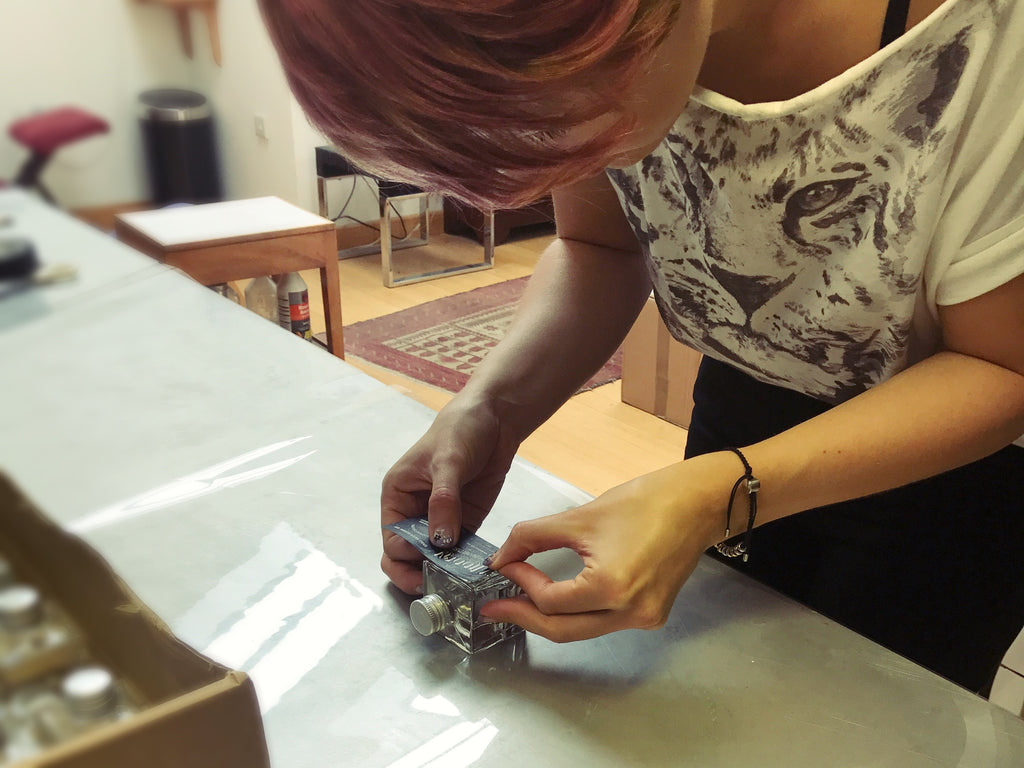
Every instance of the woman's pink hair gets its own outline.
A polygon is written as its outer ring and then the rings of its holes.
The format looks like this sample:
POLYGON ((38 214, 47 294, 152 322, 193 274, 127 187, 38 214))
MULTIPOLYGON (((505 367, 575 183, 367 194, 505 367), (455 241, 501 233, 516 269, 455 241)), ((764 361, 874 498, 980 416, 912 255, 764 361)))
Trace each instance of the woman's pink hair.
POLYGON ((512 207, 531 202, 557 186, 601 172, 615 143, 629 128, 628 118, 617 112, 617 98, 625 92, 655 46, 670 30, 681 0, 260 0, 263 14, 293 92, 309 119, 357 167, 385 178, 409 182, 481 207, 512 207), (572 129, 611 115, 616 118, 588 140, 572 142, 572 129))

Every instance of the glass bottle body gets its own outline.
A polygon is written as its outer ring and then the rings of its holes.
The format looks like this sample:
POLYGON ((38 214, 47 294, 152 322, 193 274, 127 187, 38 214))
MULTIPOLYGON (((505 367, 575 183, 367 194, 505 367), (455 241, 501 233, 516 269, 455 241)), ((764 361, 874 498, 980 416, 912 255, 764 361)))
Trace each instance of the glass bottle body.
POLYGON ((15 761, 29 758, 47 749, 100 726, 129 717, 135 711, 127 702, 110 672, 103 667, 87 666, 74 669, 64 675, 21 687, 6 699, 4 708, 0 713, 0 720, 7 734, 7 758, 15 761))
POLYGON ((450 642, 470 654, 483 650, 523 632, 522 628, 511 624, 482 621, 479 612, 481 607, 492 600, 513 597, 521 593, 520 588, 498 572, 490 572, 478 579, 468 580, 448 572, 428 560, 423 563, 423 585, 424 597, 414 602, 410 612, 415 628, 423 634, 440 634, 450 642))
POLYGON ((28 585, 14 584, 0 590, 0 690, 13 688, 67 668, 75 662, 81 651, 81 646, 71 628, 70 623, 56 607, 44 601, 38 591, 28 585))

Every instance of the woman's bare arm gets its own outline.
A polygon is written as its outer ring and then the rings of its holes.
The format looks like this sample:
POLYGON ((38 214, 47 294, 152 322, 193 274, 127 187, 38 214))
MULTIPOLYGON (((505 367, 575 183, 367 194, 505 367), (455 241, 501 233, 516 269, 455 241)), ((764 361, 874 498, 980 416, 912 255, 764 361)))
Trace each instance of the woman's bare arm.
MULTIPOLYGON (((461 528, 476 529, 489 512, 520 443, 604 363, 624 337, 651 289, 641 254, 609 182, 602 176, 554 193, 559 238, 541 257, 508 335, 484 360, 463 390, 440 412, 428 431, 388 472, 381 487, 381 518, 383 526, 408 517, 428 515, 432 540, 444 547, 457 541, 461 528)), ((400 589, 416 593, 421 583, 420 555, 404 540, 385 529, 382 569, 400 589)))
MULTIPOLYGON (((1005 446, 1024 433, 1024 276, 976 299, 940 310, 946 349, 834 409, 758 444, 742 447, 761 483, 758 524, 813 508, 894 488, 979 459, 1005 446)), ((497 601, 484 608, 488 618, 513 622, 555 640, 582 639, 629 627, 653 628, 663 625, 677 593, 694 568, 701 552, 722 537, 729 488, 743 472, 737 457, 727 451, 688 460, 622 485, 583 507, 516 526, 492 563, 524 587, 529 599, 497 601), (555 582, 522 561, 533 552, 568 546, 578 551, 586 565, 575 581, 555 582)), ((743 529, 742 515, 732 523, 734 531, 743 529)))
POLYGON ((498 404, 503 421, 507 419, 523 439, 565 402, 611 356, 626 334, 650 292, 650 282, 640 249, 608 180, 604 175, 553 192, 558 236, 539 261, 508 335, 477 369, 461 396, 468 398, 483 398, 498 404))

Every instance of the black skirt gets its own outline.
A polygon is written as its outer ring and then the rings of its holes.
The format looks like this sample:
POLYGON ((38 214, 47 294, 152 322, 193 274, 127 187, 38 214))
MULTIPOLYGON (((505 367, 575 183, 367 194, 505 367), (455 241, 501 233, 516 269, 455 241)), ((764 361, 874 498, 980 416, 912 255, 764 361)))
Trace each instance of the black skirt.
MULTIPOLYGON (((808 511, 763 525, 754 532, 749 562, 713 556, 859 633, 977 693, 987 696, 1000 661, 1024 624, 1024 488, 1024 448, 1010 446, 984 459, 929 479, 880 494, 808 511)), ((727 365, 704 358, 693 390, 695 404, 686 447, 686 457, 758 442, 827 410, 829 405, 798 393, 759 382, 727 365)))

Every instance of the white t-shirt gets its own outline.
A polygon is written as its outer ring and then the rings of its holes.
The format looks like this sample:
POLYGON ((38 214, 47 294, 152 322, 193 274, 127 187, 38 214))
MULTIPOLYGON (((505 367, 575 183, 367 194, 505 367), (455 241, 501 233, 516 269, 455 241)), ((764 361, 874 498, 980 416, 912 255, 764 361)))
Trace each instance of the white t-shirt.
POLYGON ((844 401, 938 350, 937 307, 975 298, 1024 273, 1024 0, 948 0, 930 16, 892 44, 825 84, 788 101, 747 105, 698 87, 668 136, 652 154, 631 168, 607 172, 648 258, 656 301, 674 337, 765 382, 783 386, 831 403, 844 401))

